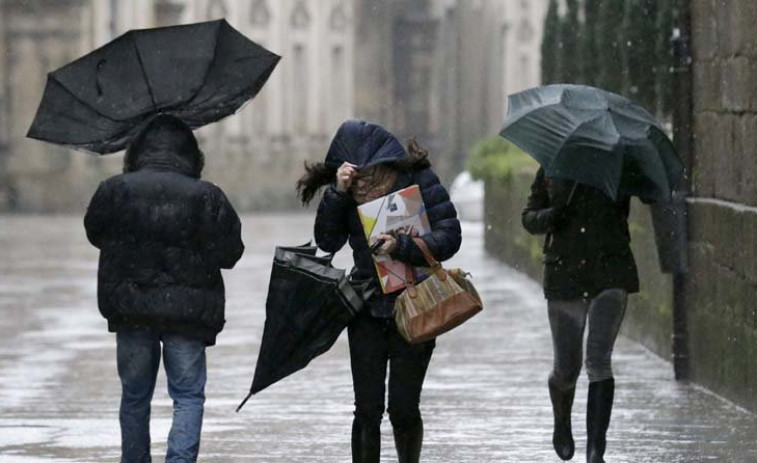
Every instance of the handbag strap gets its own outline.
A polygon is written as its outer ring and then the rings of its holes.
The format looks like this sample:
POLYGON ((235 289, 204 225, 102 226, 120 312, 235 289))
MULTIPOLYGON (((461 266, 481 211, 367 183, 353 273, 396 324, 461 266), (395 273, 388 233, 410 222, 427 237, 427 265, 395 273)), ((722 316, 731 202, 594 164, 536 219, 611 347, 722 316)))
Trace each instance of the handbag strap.
POLYGON ((405 282, 406 287, 405 289, 411 298, 415 298, 417 295, 417 290, 415 286, 415 281, 414 274, 412 266, 405 264, 406 279, 405 282))
POLYGON ((429 266, 430 267, 436 267, 440 265, 438 261, 434 258, 427 244, 422 239, 417 237, 413 237, 412 239, 419 248, 424 256, 425 259, 429 266))
POLYGON ((442 281, 446 281, 447 273, 443 268, 440 262, 435 259, 428 246, 425 241, 418 237, 414 237, 413 240, 419 248, 423 254, 426 261, 431 269, 436 273, 438 278, 442 281))

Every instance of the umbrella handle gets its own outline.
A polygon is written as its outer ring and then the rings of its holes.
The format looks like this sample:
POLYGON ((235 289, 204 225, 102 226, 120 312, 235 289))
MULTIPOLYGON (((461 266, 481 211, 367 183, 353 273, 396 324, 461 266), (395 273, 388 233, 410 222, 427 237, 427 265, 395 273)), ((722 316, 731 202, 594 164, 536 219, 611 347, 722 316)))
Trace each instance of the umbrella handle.
POLYGON ((370 248, 370 252, 371 254, 375 254, 381 247, 385 242, 386 241, 382 239, 378 239, 370 248))
POLYGON ((571 191, 569 195, 569 197, 566 203, 566 207, 569 206, 576 190, 578 183, 579 182, 574 181, 574 184, 571 191))

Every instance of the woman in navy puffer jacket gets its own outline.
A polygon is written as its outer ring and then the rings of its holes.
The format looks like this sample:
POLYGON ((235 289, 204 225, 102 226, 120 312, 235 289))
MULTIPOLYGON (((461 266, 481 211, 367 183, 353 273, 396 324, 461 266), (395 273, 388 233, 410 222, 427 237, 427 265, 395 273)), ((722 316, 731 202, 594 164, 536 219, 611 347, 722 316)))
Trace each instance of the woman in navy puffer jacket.
MULTIPOLYGON (((338 252, 349 239, 355 264, 351 277, 358 280, 371 279, 377 289, 378 279, 367 241, 357 211, 357 205, 416 184, 420 187, 432 231, 422 237, 437 260, 445 261, 457 252, 461 243, 461 231, 455 208, 447 192, 430 166, 426 153, 412 140, 407 152, 395 137, 380 126, 364 121, 351 120, 344 123, 336 133, 324 162, 305 166, 307 171, 298 184, 299 197, 307 205, 322 186, 327 186, 318 208, 315 225, 315 236, 318 247, 327 252, 338 252)), ((353 462, 368 463, 378 462, 380 457, 380 425, 384 411, 387 365, 390 365, 388 409, 400 463, 419 462, 423 433, 423 425, 419 408, 421 389, 436 341, 413 345, 408 343, 399 335, 394 319, 394 304, 398 293, 384 294, 378 289, 367 302, 367 309, 355 318, 348 328, 355 402, 355 415, 352 432, 353 462)), ((424 255, 408 235, 393 236, 384 235, 385 242, 378 252, 414 266, 425 266, 424 255)))

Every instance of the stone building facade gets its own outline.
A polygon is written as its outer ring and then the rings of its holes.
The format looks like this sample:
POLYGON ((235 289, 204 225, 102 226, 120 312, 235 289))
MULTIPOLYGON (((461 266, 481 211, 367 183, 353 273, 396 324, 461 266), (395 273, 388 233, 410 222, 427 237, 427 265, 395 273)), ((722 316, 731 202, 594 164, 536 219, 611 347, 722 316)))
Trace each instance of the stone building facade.
POLYGON ((372 60, 356 62, 356 110, 359 116, 381 122, 402 137, 416 136, 430 150, 437 169, 445 181, 450 181, 455 174, 461 171, 469 150, 480 138, 497 134, 503 120, 507 94, 540 84, 539 61, 542 23, 546 8, 545 0, 418 0, 412 1, 390 0, 383 1, 359 0, 356 6, 356 29, 362 32, 356 37, 357 56, 373 56, 372 60))
POLYGON ((276 209, 296 206, 294 183, 303 171, 304 161, 322 160, 332 136, 342 121, 354 115, 353 86, 354 51, 353 44, 355 35, 352 2, 348 0, 188 0, 180 22, 193 22, 226 17, 233 26, 255 41, 284 57, 260 95, 236 115, 198 132, 207 152, 208 178, 214 179, 228 190, 237 207, 243 210, 276 209))
POLYGON ((22 2, 3 0, 0 4, 0 42, 2 46, 0 56, 0 96, 0 208, 15 210, 52 210, 68 207, 68 199, 92 192, 84 186, 79 174, 85 171, 89 160, 67 150, 35 142, 24 138, 35 111, 45 84, 45 78, 48 71, 73 59, 92 46, 92 6, 85 0, 71 0, 65 1, 41 0, 22 2))
POLYGON ((0 0, 0 44, 7 53, 1 53, 0 80, 3 89, 0 93, 0 210, 45 212, 82 210, 99 180, 119 171, 121 155, 97 157, 68 150, 24 138, 41 96, 47 73, 130 29, 209 20, 224 17, 241 32, 273 51, 285 57, 257 98, 236 115, 197 132, 207 158, 206 177, 224 186, 239 210, 280 208, 295 205, 293 185, 302 168, 303 161, 321 158, 339 123, 353 114, 353 14, 350 0, 50 0, 33 0, 22 2, 0 0))
POLYGON ((296 206, 293 184, 301 173, 303 161, 321 159, 336 128, 345 118, 360 117, 384 124, 403 138, 414 135, 431 150, 436 167, 447 183, 462 169, 468 149, 481 137, 496 134, 504 114, 506 94, 539 83, 539 45, 546 0, 25 0, 0 0, 0 75, 0 210, 36 212, 81 211, 100 180, 120 170, 121 155, 96 157, 24 138, 44 89, 45 74, 131 29, 209 20, 223 17, 247 36, 284 57, 259 96, 236 115, 197 132, 207 158, 205 177, 222 185, 240 210, 282 209, 296 206))

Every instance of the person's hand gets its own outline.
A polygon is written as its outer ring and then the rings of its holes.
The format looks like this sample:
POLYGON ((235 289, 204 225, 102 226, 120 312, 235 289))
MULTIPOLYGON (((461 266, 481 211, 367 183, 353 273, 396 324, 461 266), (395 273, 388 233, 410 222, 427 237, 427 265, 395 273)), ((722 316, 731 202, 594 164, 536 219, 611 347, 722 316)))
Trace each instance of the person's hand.
POLYGON ((376 252, 376 254, 381 255, 388 255, 392 253, 397 247, 397 241, 395 237, 391 235, 387 234, 381 234, 376 237, 376 241, 380 240, 384 240, 383 244, 376 252))
POLYGON ((561 179, 547 179, 547 190, 551 206, 559 209, 566 206, 570 191, 571 184, 561 179))
POLYGON ((352 184, 354 178, 357 172, 355 165, 347 162, 344 162, 338 169, 336 175, 336 188, 338 192, 345 193, 348 191, 352 184))

